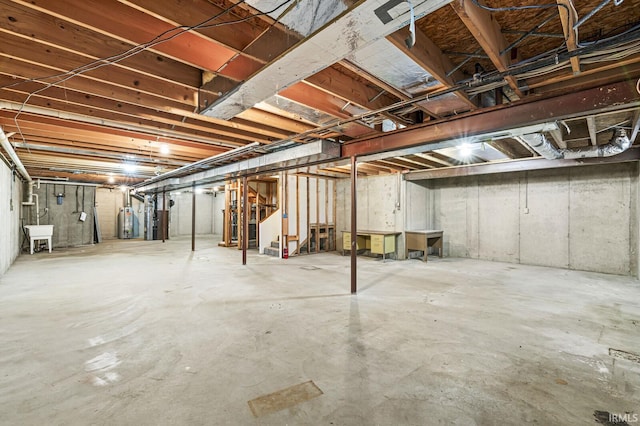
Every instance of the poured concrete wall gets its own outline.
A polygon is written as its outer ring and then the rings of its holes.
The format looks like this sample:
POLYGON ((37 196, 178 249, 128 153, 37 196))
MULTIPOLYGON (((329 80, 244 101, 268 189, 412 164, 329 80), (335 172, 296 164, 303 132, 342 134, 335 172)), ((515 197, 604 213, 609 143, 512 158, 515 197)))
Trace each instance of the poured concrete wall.
MULTIPOLYGON (((357 229, 362 230, 404 232, 405 201, 404 181, 399 181, 396 174, 379 176, 357 177, 357 229)), ((351 191, 349 179, 339 179, 337 183, 337 198, 336 202, 337 208, 337 247, 340 251, 343 246, 342 231, 349 231, 351 224, 351 191)), ((418 190, 419 195, 414 195, 412 205, 417 211, 412 217, 416 221, 422 207, 417 197, 427 197, 418 190)), ((404 240, 401 234, 397 240, 397 252, 399 260, 404 258, 404 240)))
MULTIPOLYGON (((216 221, 222 221, 222 214, 221 209, 216 209, 216 201, 219 197, 222 202, 222 208, 224 208, 224 194, 201 193, 203 194, 196 194, 196 226, 195 230, 196 234, 214 234, 216 227, 216 221)), ((170 195, 175 204, 170 209, 170 236, 192 235, 192 207, 193 193, 189 192, 182 192, 178 194, 174 193, 170 195)))
POLYGON ((421 225, 420 214, 424 207, 427 228, 444 229, 444 252, 446 256, 465 257, 628 275, 637 275, 638 261, 638 163, 622 163, 611 165, 604 165, 423 181, 419 183, 407 182, 407 191, 416 201, 410 203, 412 210, 408 215, 412 222, 421 225))
MULTIPOLYGON (((52 247, 68 247, 92 244, 94 240, 94 210, 96 187, 61 184, 42 184, 39 188, 35 187, 33 193, 38 195, 40 224, 49 224, 54 225, 52 240, 52 247), (63 194, 62 204, 58 204, 56 194, 63 194), (81 222, 80 217, 82 212, 86 212, 86 219, 81 222)), ((36 207, 23 207, 24 225, 36 224, 36 207)))
POLYGON ((23 238, 20 225, 20 215, 22 195, 22 184, 18 176, 14 176, 9 168, 4 162, 0 162, 0 277, 8 269, 19 254, 23 238))

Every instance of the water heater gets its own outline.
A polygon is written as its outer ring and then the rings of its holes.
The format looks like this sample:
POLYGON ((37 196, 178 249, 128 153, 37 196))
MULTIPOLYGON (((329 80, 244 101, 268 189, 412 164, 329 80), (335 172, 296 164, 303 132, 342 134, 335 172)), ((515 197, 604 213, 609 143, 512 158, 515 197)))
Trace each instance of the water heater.
POLYGON ((118 215, 118 238, 123 239, 128 239, 135 238, 134 231, 134 219, 135 215, 132 207, 124 207, 120 209, 118 215))

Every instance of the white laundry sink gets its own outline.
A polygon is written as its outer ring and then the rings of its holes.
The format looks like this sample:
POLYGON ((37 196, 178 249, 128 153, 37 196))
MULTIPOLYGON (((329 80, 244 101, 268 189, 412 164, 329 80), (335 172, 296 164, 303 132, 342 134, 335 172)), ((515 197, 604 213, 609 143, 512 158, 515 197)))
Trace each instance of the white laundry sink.
POLYGON ((30 241, 30 253, 33 254, 34 242, 37 240, 47 240, 47 245, 51 254, 51 240, 53 232, 54 225, 27 225, 24 227, 28 230, 30 241))

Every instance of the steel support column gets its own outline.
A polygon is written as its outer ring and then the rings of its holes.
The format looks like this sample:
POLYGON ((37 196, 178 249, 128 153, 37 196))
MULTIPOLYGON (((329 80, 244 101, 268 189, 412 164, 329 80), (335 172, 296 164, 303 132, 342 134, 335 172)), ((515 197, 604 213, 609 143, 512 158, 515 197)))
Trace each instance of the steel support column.
POLYGON ((163 199, 162 210, 162 216, 163 214, 162 221, 162 241, 164 244, 166 237, 166 227, 168 219, 168 214, 166 218, 165 219, 166 207, 166 193, 163 189, 162 195, 163 199))
POLYGON ((356 208, 357 198, 356 194, 357 186, 357 161, 355 156, 351 156, 351 228, 350 232, 351 238, 350 262, 351 264, 350 268, 351 274, 350 273, 351 285, 351 294, 357 294, 357 212, 356 208))
POLYGON ((192 251, 195 251, 195 245, 196 215, 196 194, 195 181, 192 185, 192 232, 191 239, 192 251))

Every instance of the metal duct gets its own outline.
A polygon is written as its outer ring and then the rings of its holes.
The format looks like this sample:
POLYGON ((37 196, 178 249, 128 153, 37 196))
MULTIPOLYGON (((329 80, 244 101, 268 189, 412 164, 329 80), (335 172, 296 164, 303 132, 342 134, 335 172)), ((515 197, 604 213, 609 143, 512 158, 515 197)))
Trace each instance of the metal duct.
POLYGON ((629 149, 632 144, 624 129, 620 128, 616 128, 611 141, 604 145, 575 148, 559 149, 549 142, 542 133, 526 134, 518 137, 546 159, 576 159, 600 157, 607 157, 619 154, 629 149))
POLYGON ((208 184, 260 173, 270 173, 283 170, 288 168, 305 167, 318 162, 327 162, 331 160, 340 158, 341 144, 325 140, 318 141, 301 144, 291 148, 273 152, 244 160, 207 169, 196 173, 178 177, 168 177, 164 174, 156 178, 145 181, 135 185, 136 191, 144 193, 155 192, 185 188, 192 186, 194 182, 198 184, 208 184))

